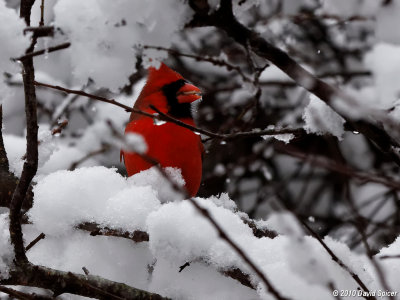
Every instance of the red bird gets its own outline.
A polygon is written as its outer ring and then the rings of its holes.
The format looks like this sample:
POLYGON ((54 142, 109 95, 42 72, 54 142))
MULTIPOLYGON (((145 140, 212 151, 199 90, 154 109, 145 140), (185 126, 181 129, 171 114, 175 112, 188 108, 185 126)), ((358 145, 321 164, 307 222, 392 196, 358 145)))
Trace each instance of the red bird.
MULTIPOLYGON (((195 196, 199 188, 202 175, 202 159, 203 147, 201 141, 200 136, 190 130, 170 122, 167 122, 158 126, 152 118, 132 112, 130 117, 130 121, 125 130, 125 134, 130 133, 137 133, 143 136, 148 146, 147 155, 152 158, 158 161, 162 167, 172 167, 181 169, 182 175, 185 182, 185 188, 190 196, 195 196)), ((191 103, 201 98, 201 93, 200 89, 186 81, 182 76, 162 63, 159 69, 149 68, 149 72, 147 81, 134 105, 134 108, 152 114, 157 113, 149 106, 153 106, 162 112, 190 125, 194 125, 194 121, 192 115, 191 103)), ((139 155, 121 150, 121 156, 123 155, 126 168, 129 176, 152 167, 152 164, 142 159, 139 155)))

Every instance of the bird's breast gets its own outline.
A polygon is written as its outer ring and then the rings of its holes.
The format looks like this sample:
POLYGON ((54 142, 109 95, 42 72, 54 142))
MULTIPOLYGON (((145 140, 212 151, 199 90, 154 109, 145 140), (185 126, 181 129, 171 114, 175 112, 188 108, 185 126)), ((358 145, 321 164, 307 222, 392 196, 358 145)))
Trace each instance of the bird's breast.
MULTIPOLYGON (((191 196, 196 194, 200 185, 202 173, 202 146, 200 136, 190 130, 169 122, 157 126, 151 118, 143 118, 130 122, 127 126, 125 132, 137 133, 143 135, 148 147, 147 155, 159 162, 162 167, 172 167, 181 169, 183 178, 185 181, 185 186, 191 196)), ((151 163, 144 161, 138 154, 124 152, 124 159, 127 171, 129 176, 152 167, 151 163)), ((184 122, 194 126, 193 119, 185 119, 184 122)))

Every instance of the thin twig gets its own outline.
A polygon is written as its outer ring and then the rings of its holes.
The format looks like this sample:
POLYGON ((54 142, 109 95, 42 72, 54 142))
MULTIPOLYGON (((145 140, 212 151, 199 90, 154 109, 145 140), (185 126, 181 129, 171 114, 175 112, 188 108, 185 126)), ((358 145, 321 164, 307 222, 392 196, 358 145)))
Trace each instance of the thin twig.
POLYGON ((110 236, 119 237, 132 240, 136 243, 145 242, 149 241, 149 236, 147 232, 136 230, 132 232, 127 231, 122 229, 112 229, 107 227, 103 227, 97 224, 93 223, 86 222, 78 225, 75 227, 78 229, 90 232, 90 236, 110 236))
POLYGON ((11 58, 12 61, 23 61, 36 56, 42 55, 46 53, 54 52, 60 50, 70 47, 71 43, 67 42, 53 47, 51 47, 44 49, 28 53, 20 57, 16 58, 11 58))
POLYGON ((25 247, 25 251, 27 252, 40 241, 40 240, 45 238, 45 234, 43 232, 41 233, 31 242, 25 247))
POLYGON ((46 0, 41 0, 41 7, 40 5, 41 12, 39 26, 44 26, 44 1, 46 0))
POLYGON ((107 98, 91 94, 89 94, 83 91, 79 90, 74 90, 55 85, 52 85, 36 81, 33 83, 37 86, 41 86, 61 91, 68 94, 73 94, 82 96, 86 97, 103 102, 109 103, 118 106, 122 108, 126 111, 129 112, 135 111, 137 113, 143 113, 144 115, 148 115, 150 118, 153 115, 142 112, 133 110, 132 108, 116 101, 117 100, 111 99, 107 99, 107 98))
POLYGON ((400 254, 398 255, 389 255, 379 256, 378 258, 382 260, 389 259, 400 259, 400 254))
POLYGON ((158 46, 154 46, 146 45, 142 47, 145 49, 153 49, 163 51, 165 51, 173 55, 174 55, 191 58, 195 59, 197 61, 204 61, 209 62, 216 66, 221 66, 225 67, 228 71, 234 70, 240 75, 243 80, 243 81, 253 83, 253 80, 246 76, 243 72, 240 67, 231 64, 224 60, 218 58, 214 58, 207 56, 198 56, 198 55, 182 53, 176 50, 168 48, 158 46))
POLYGON ((268 291, 275 296, 276 299, 283 300, 288 298, 281 296, 279 292, 275 288, 266 277, 263 272, 259 269, 246 253, 233 241, 211 215, 208 210, 199 205, 193 198, 188 199, 204 217, 209 220, 209 221, 217 231, 221 239, 222 239, 228 243, 250 267, 253 270, 266 286, 268 291))
POLYGON ((58 126, 52 129, 51 132, 52 135, 60 134, 64 128, 68 125, 69 121, 66 119, 64 120, 59 123, 58 122, 58 126))
MULTIPOLYGON (((379 264, 379 263, 374 257, 370 247, 367 241, 367 238, 365 232, 362 228, 359 228, 362 226, 356 226, 362 238, 362 241, 364 245, 367 252, 367 256, 368 256, 378 276, 378 278, 384 290, 388 291, 390 290, 384 272, 379 264)), ((391 300, 395 300, 395 297, 390 294, 386 296, 391 300)))
MULTIPOLYGON (((317 239, 317 240, 328 253, 334 262, 336 263, 347 272, 351 275, 351 276, 358 284, 367 294, 367 295, 371 295, 370 291, 356 273, 355 273, 333 252, 319 236, 311 227, 307 225, 308 224, 299 218, 298 219, 302 224, 309 232, 313 237, 317 239)), ((362 296, 366 299, 371 300, 376 300, 376 297, 372 296, 362 296)))
POLYGON ((103 145, 100 149, 94 150, 88 153, 80 159, 73 162, 68 169, 69 171, 73 171, 74 170, 81 164, 91 158, 97 155, 105 153, 111 149, 110 145, 106 145, 103 145))
POLYGON ((99 101, 115 105, 122 108, 128 112, 133 112, 155 119, 171 122, 195 132, 205 135, 211 138, 215 138, 223 140, 230 141, 239 138, 257 137, 259 136, 270 135, 289 134, 300 135, 305 134, 304 130, 300 128, 291 129, 291 128, 270 129, 249 131, 250 132, 240 132, 228 134, 223 134, 211 132, 210 131, 193 126, 174 118, 162 112, 153 106, 149 106, 158 114, 153 114, 149 113, 130 107, 119 102, 114 99, 110 99, 103 97, 87 93, 83 91, 79 90, 74 90, 58 86, 35 81, 35 85, 49 88, 57 90, 64 92, 68 94, 73 94, 82 96, 90 98, 99 101))
MULTIPOLYGON (((21 209, 29 187, 31 182, 37 171, 38 165, 38 133, 37 110, 37 102, 34 81, 34 66, 32 56, 26 59, 22 60, 23 72, 22 72, 24 88, 27 135, 26 134, 27 143, 26 150, 27 158, 24 164, 20 179, 13 194, 10 206, 9 217, 10 221, 9 228, 11 241, 14 248, 15 258, 15 265, 26 265, 28 262, 25 252, 21 222, 21 209)), ((21 10, 20 8, 21 17, 24 17, 29 27, 31 9, 34 3, 27 0, 21 0, 21 10)), ((29 49, 34 47, 35 40, 34 38, 29 49)))
POLYGON ((281 152, 300 159, 308 162, 319 167, 322 167, 332 171, 350 176, 358 179, 363 181, 372 182, 378 183, 386 186, 396 190, 400 190, 400 183, 395 181, 394 179, 387 178, 371 173, 358 171, 346 165, 344 165, 338 162, 329 160, 330 159, 315 156, 311 157, 307 154, 292 150, 286 147, 277 147, 279 150, 281 152))
POLYGON ((3 119, 2 106, 0 103, 0 170, 3 171, 7 171, 9 168, 9 163, 3 139, 2 129, 4 128, 2 127, 3 119))

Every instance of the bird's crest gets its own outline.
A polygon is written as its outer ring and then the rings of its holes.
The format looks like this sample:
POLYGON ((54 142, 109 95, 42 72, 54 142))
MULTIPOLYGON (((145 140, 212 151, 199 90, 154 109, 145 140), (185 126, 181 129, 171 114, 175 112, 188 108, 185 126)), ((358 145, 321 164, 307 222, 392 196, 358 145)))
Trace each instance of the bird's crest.
POLYGON ((162 62, 158 69, 151 67, 147 70, 149 71, 147 81, 140 95, 143 98, 159 89, 168 84, 184 78, 180 74, 174 71, 162 62))

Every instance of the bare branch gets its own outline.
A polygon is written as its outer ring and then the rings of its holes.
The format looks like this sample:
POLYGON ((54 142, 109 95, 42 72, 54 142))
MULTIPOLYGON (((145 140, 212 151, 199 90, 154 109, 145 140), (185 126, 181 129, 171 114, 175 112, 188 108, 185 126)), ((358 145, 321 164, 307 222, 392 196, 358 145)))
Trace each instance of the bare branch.
POLYGON ((255 264, 252 260, 228 235, 222 228, 215 220, 208 211, 208 210, 200 206, 193 198, 188 199, 204 217, 209 220, 209 221, 217 231, 221 239, 227 242, 235 251, 249 266, 253 270, 266 286, 268 291, 278 300, 289 299, 281 295, 270 282, 264 274, 255 264))
POLYGON ((158 300, 168 299, 159 295, 132 287, 125 284, 104 279, 98 276, 75 274, 71 272, 65 272, 41 266, 36 266, 28 263, 22 267, 17 267, 10 271, 10 278, 0 281, 0 284, 9 285, 22 285, 48 289, 54 292, 54 297, 66 293, 71 293, 78 295, 100 299, 131 299, 158 300))
POLYGON ((41 0, 41 4, 40 7, 41 11, 40 18, 39 26, 44 26, 44 4, 45 0, 41 0))
POLYGON ((391 259, 400 259, 400 254, 398 255, 387 255, 381 256, 378 258, 382 260, 391 259))
MULTIPOLYGON (((311 93, 315 95, 332 107, 334 99, 339 99, 346 102, 351 105, 355 105, 356 101, 351 97, 338 88, 327 83, 319 79, 304 68, 285 52, 271 44, 257 33, 240 24, 233 14, 231 0, 222 0, 219 9, 213 13, 206 11, 205 0, 190 0, 189 4, 196 13, 189 25, 193 27, 214 26, 223 30, 238 43, 245 47, 249 45, 253 52, 271 62, 279 68, 295 81, 298 85, 303 87, 311 93)), ((400 156, 394 148, 400 147, 399 143, 390 136, 382 127, 377 124, 372 124, 364 120, 353 121, 347 117, 343 116, 351 127, 355 130, 363 134, 384 154, 392 160, 398 165, 400 165, 400 156)), ((387 115, 381 114, 377 111, 373 112, 381 117, 387 119, 387 115)))
POLYGON ((24 29, 24 33, 31 32, 33 32, 33 35, 37 37, 52 37, 54 34, 54 27, 52 26, 41 26, 37 27, 27 27, 24 29))
MULTIPOLYGON (((9 214, 10 222, 9 229, 11 242, 14 247, 15 257, 15 261, 17 265, 22 264, 26 264, 28 261, 26 257, 20 220, 21 218, 21 210, 25 196, 26 196, 31 182, 37 171, 38 165, 38 133, 37 110, 37 103, 34 82, 34 69, 32 57, 22 60, 23 72, 23 78, 25 97, 25 107, 27 130, 27 159, 24 164, 20 179, 16 187, 11 201, 9 214)), ((30 11, 34 1, 22 0, 21 3, 21 17, 24 17, 28 26, 30 21, 30 11)))
POLYGON ((153 49, 163 51, 165 51, 173 55, 174 55, 191 58, 196 60, 197 61, 203 61, 211 63, 216 66, 222 66, 224 67, 229 71, 235 70, 241 77, 243 81, 253 83, 253 80, 244 74, 241 68, 237 66, 231 64, 224 60, 216 58, 206 56, 202 56, 184 53, 182 53, 176 50, 168 48, 158 46, 154 46, 146 45, 142 47, 145 49, 153 49))
POLYGON ((67 42, 59 45, 36 51, 28 53, 20 57, 16 58, 12 58, 13 61, 23 61, 31 58, 37 56, 42 55, 46 53, 49 53, 64 49, 70 47, 71 43, 67 42))
POLYGON ((300 159, 310 163, 311 164, 342 174, 344 174, 362 181, 379 183, 386 186, 396 190, 400 190, 400 182, 398 182, 394 179, 383 177, 379 175, 368 172, 361 172, 339 162, 330 160, 331 159, 321 157, 313 156, 293 150, 287 147, 276 147, 281 152, 300 159))
POLYGON ((0 105, 0 171, 8 171, 9 167, 9 163, 8 160, 7 155, 4 144, 2 131, 3 127, 2 128, 3 120, 2 115, 3 117, 2 109, 2 105, 0 105))
POLYGON ((79 165, 91 158, 97 155, 105 153, 110 150, 111 147, 109 145, 105 144, 100 148, 96 150, 91 151, 81 158, 73 162, 68 169, 68 170, 72 171, 76 169, 79 165))
POLYGON ((79 229, 90 232, 91 237, 92 236, 98 236, 96 235, 105 236, 110 236, 119 237, 132 240, 133 241, 137 243, 150 241, 149 240, 149 236, 147 232, 137 230, 133 232, 129 232, 121 229, 112 229, 107 227, 103 227, 97 224, 93 223, 86 222, 75 227, 79 229))
POLYGON ((25 247, 25 251, 27 252, 28 251, 40 241, 40 240, 45 238, 45 234, 44 233, 40 233, 36 238, 25 247))
POLYGON ((78 90, 74 90, 35 81, 35 85, 40 86, 46 87, 61 91, 69 94, 73 94, 82 96, 90 98, 99 101, 115 105, 122 108, 128 112, 133 112, 155 119, 171 122, 195 132, 203 134, 211 138, 215 138, 228 141, 238 138, 257 137, 267 135, 292 134, 297 135, 301 135, 306 133, 303 129, 294 129, 286 128, 276 129, 256 130, 248 132, 240 132, 229 134, 222 134, 210 132, 210 131, 193 126, 174 118, 162 112, 153 106, 149 106, 158 114, 151 114, 125 105, 119 102, 114 99, 107 99, 107 98, 91 94, 78 90))

